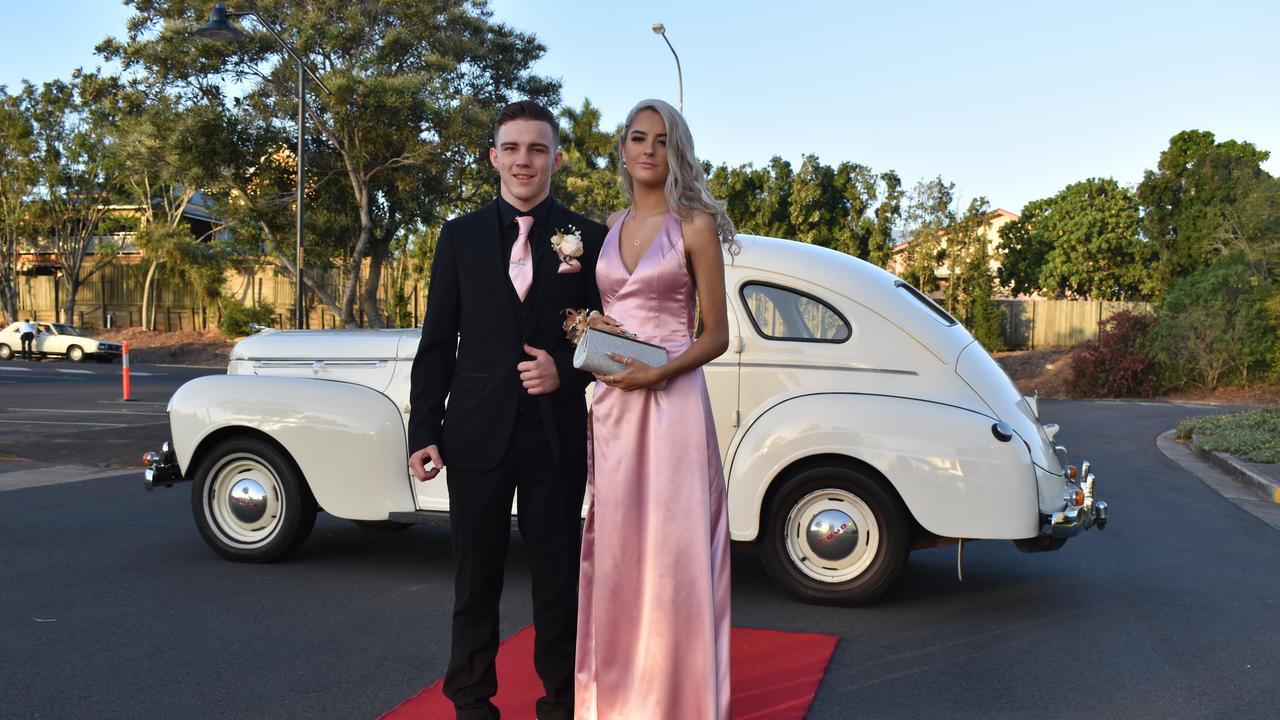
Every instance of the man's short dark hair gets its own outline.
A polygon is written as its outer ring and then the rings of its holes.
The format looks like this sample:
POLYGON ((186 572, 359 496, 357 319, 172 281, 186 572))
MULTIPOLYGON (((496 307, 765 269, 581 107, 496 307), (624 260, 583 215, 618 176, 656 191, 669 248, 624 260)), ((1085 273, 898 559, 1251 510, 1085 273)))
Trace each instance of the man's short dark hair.
POLYGON ((520 100, 507 105, 499 112, 494 125, 494 141, 496 145, 498 130, 507 123, 514 120, 532 120, 545 122, 550 126, 554 140, 558 146, 559 140, 559 128, 557 120, 553 113, 541 104, 533 100, 520 100))

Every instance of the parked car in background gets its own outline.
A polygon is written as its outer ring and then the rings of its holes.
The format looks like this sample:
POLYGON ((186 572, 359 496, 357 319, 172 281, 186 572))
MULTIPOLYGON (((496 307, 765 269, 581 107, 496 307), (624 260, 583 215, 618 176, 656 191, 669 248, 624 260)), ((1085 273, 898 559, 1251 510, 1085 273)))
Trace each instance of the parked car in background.
MULTIPOLYGON (((112 362, 122 355, 122 344, 111 341, 95 339, 85 335, 73 326, 60 323, 35 322, 38 331, 34 341, 34 350, 38 356, 62 356, 74 362, 81 362, 89 356, 100 362, 112 362)), ((13 323, 0 332, 0 360, 8 360, 21 352, 21 341, 17 323, 13 323)))
MULTIPOLYGON (((1066 449, 1054 443, 1057 425, 1040 423, 1037 400, 1022 396, 997 363, 951 315, 905 282, 871 264, 832 250, 787 240, 742 236, 742 253, 725 257, 730 349, 704 368, 725 467, 731 539, 756 542, 772 577, 789 592, 806 601, 850 605, 869 603, 894 584, 912 549, 974 540, 1010 540, 1026 551, 1055 550, 1086 528, 1104 526, 1108 515, 1087 465, 1068 467, 1066 449)), ((401 527, 439 517, 449 509, 446 481, 417 482, 406 468, 410 370, 419 343, 420 329, 390 330, 269 331, 244 339, 233 350, 226 375, 197 378, 179 388, 168 405, 172 441, 147 456, 146 487, 192 481, 192 511, 201 536, 216 552, 231 560, 261 562, 284 558, 306 539, 319 509, 366 526, 401 527)))

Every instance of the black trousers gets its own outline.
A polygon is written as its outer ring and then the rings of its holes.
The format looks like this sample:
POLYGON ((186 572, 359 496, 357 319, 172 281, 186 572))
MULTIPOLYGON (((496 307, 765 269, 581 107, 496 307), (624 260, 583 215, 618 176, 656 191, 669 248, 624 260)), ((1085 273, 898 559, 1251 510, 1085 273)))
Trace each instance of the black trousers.
POLYGON ((25 359, 31 359, 34 351, 33 345, 35 336, 34 333, 23 333, 20 337, 22 354, 25 359))
POLYGON ((497 690, 495 661, 499 640, 499 604, 511 531, 510 510, 518 488, 518 526, 529 552, 535 634, 534 664, 546 694, 537 702, 538 719, 572 720, 581 508, 586 479, 580 472, 567 474, 555 466, 545 429, 536 406, 520 411, 505 457, 496 469, 482 472, 448 471, 451 530, 455 568, 455 597, 450 661, 443 690, 457 709, 457 719, 494 720, 500 715, 490 700, 497 690))

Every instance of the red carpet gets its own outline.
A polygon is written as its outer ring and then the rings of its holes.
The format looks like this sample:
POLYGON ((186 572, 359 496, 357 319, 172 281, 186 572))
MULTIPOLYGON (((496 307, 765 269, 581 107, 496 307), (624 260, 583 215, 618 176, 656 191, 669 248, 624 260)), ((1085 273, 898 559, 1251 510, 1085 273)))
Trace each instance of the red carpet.
MULTIPOLYGON (((836 645, 837 638, 829 635, 734 628, 731 637, 731 716, 733 720, 803 720, 836 645)), ((504 720, 534 720, 534 704, 543 691, 532 665, 533 629, 529 625, 501 644, 497 658, 499 691, 494 701, 502 712, 504 720)), ((454 717, 452 705, 443 695, 443 680, 439 680, 383 715, 381 720, 450 720, 454 717)))

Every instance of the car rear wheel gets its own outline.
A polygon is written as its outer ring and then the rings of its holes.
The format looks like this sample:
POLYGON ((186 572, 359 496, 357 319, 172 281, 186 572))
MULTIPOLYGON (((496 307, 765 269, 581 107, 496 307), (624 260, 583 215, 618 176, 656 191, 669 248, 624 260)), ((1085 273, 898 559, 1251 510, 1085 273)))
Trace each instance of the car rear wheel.
POLYGON ((13 349, 8 345, 0 342, 0 360, 11 360, 13 356, 13 349))
POLYGON ((70 361, 78 363, 83 361, 85 354, 82 348, 76 345, 70 345, 66 352, 66 356, 70 361))
POLYGON ((276 446, 259 438, 244 436, 224 440, 205 454, 193 473, 192 510, 201 535, 214 551, 228 559, 245 562, 270 562, 282 559, 292 553, 306 540, 315 523, 316 504, 300 472, 290 458, 276 446))
POLYGON ((775 497, 765 518, 763 555, 768 572, 786 591, 807 602, 852 606, 868 604, 882 595, 896 580, 907 560, 910 542, 910 525, 900 501, 880 480, 849 466, 826 465, 805 469, 786 480, 775 497))

